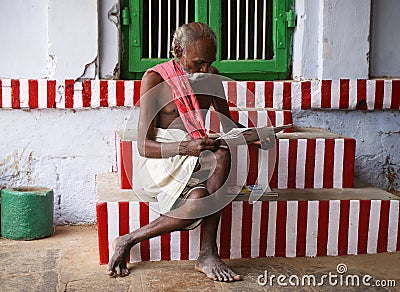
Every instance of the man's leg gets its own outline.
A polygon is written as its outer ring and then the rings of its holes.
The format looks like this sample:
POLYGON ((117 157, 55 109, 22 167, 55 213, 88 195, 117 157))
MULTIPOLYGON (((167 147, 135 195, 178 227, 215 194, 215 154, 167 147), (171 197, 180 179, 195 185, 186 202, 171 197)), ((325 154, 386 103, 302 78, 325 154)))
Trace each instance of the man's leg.
MULTIPOLYGON (((202 243, 200 253, 196 263, 196 269, 204 273, 211 279, 221 281, 232 281, 241 280, 241 276, 232 271, 220 258, 217 250, 216 241, 218 227, 221 211, 220 211, 208 216, 203 219, 203 232, 202 243)), ((215 196, 215 202, 222 207, 228 202, 224 197, 226 194, 226 189, 225 185, 229 175, 230 169, 230 154, 228 150, 221 147, 218 151, 211 153, 202 159, 204 165, 215 165, 216 167, 213 173, 207 178, 207 187, 208 193, 215 196), (209 161, 211 159, 216 159, 216 164, 209 161)))
POLYGON ((208 196, 208 192, 202 188, 191 191, 185 203, 180 207, 160 217, 146 225, 128 234, 119 237, 113 242, 114 254, 108 265, 108 271, 109 275, 116 275, 125 276, 129 274, 129 271, 127 267, 127 260, 131 248, 136 244, 144 240, 175 231, 182 230, 194 223, 199 218, 193 218, 192 214, 195 214, 199 204, 198 202, 200 198, 208 196))

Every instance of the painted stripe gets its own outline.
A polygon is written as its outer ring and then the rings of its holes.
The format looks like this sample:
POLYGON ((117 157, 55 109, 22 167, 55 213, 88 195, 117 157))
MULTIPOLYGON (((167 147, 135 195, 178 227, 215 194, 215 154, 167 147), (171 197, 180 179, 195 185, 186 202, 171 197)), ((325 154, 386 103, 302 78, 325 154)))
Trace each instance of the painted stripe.
POLYGON ((307 230, 307 223, 308 205, 308 201, 299 201, 298 204, 298 218, 301 219, 297 221, 297 233, 296 252, 296 256, 297 256, 301 257, 306 255, 307 230))
POLYGON ((389 217, 388 230, 388 240, 387 251, 390 252, 395 252, 396 250, 396 244, 398 244, 397 240, 399 233, 400 235, 400 231, 398 228, 400 222, 399 221, 399 201, 397 200, 391 200, 390 203, 389 217))
POLYGON ((28 81, 29 87, 29 108, 34 109, 35 109, 39 107, 38 92, 38 80, 30 80, 28 81))
POLYGON ((283 109, 283 82, 274 82, 273 93, 273 107, 277 109, 283 109))
POLYGON ((334 142, 334 150, 333 171, 333 188, 342 188, 343 186, 343 171, 344 151, 344 139, 335 139, 334 142))
MULTIPOLYGON (((250 253, 251 258, 255 258, 259 256, 260 249, 261 229, 261 216, 262 202, 260 201, 254 201, 252 205, 252 217, 251 240, 250 239, 251 245, 251 255, 250 253)), ((245 227, 243 228, 246 228, 246 224, 245 227)))
POLYGON ((231 239, 232 213, 232 204, 228 204, 223 210, 221 213, 221 217, 220 221, 221 229, 220 238, 221 238, 225 239, 220 242, 220 256, 223 258, 230 258, 230 247, 231 239))
POLYGON ((305 182, 304 187, 307 188, 313 188, 314 186, 314 178, 315 162, 316 144, 316 140, 314 139, 307 139, 306 155, 305 172, 305 182))
MULTIPOLYGON (((167 261, 171 260, 171 246, 173 246, 176 244, 172 243, 171 245, 171 236, 172 236, 169 232, 168 234, 164 234, 160 236, 161 254, 160 259, 163 260, 167 260, 167 261)), ((174 232, 172 233, 177 233, 175 232, 174 232)))
POLYGON ((360 205, 360 201, 358 200, 351 200, 350 202, 349 227, 348 245, 348 249, 347 253, 353 255, 357 255, 358 239, 359 221, 360 205))
POLYGON ((269 204, 268 226, 267 239, 266 256, 275 256, 275 252, 276 232, 276 228, 277 208, 277 201, 270 201, 269 204))
MULTIPOLYGON (((160 236, 159 236, 149 239, 150 243, 150 261, 157 261, 161 260, 161 240, 160 236)), ((159 212, 158 203, 154 202, 149 202, 149 221, 151 222, 155 220, 159 217, 160 213, 159 212)))
POLYGON ((253 204, 249 202, 232 202, 237 204, 242 207, 242 213, 241 215, 242 219, 240 223, 241 233, 241 258, 250 258, 251 256, 251 249, 252 234, 253 204))
POLYGON ((99 89, 100 87, 99 95, 100 93, 100 107, 107 107, 109 106, 109 102, 108 97, 109 99, 108 86, 108 82, 105 80, 100 80, 99 89))
POLYGON ((73 108, 74 106, 74 80, 65 80, 65 108, 73 108))
MULTIPOLYGON (((181 255, 180 245, 181 247, 180 242, 181 232, 179 231, 175 231, 170 234, 170 260, 180 260, 181 258, 180 253, 181 255)), ((188 233, 187 230, 186 233, 188 233)))
POLYGON ((298 140, 290 139, 288 139, 289 146, 288 153, 288 168, 287 172, 288 174, 287 187, 290 188, 295 188, 297 187, 296 182, 296 178, 297 178, 296 174, 297 168, 297 160, 298 152, 297 154, 298 144, 298 140))
POLYGON ((124 235, 129 233, 129 202, 118 202, 118 210, 119 230, 119 236, 124 235))
POLYGON ((269 224, 268 220, 269 216, 269 202, 261 202, 261 216, 260 231, 259 252, 259 257, 265 257, 266 255, 267 246, 268 238, 268 226, 269 224))
POLYGON ((332 97, 331 94, 332 80, 322 80, 321 83, 321 108, 330 108, 332 107, 331 102, 332 97))
POLYGON ((28 80, 26 79, 18 79, 19 81, 19 104, 20 108, 29 108, 29 89, 28 80))
POLYGON ((125 81, 124 84, 124 106, 128 107, 132 107, 134 104, 133 98, 134 92, 134 81, 125 81))
POLYGON ((358 95, 357 90, 357 86, 358 80, 352 79, 349 82, 349 107, 347 107, 351 110, 355 110, 357 107, 358 102, 357 101, 358 95))
POLYGON ((314 188, 322 188, 323 186, 323 177, 324 165, 325 145, 325 139, 316 139, 315 157, 315 161, 314 182, 314 188))
POLYGON ((254 108, 255 106, 255 82, 249 81, 247 82, 246 83, 246 107, 250 108, 254 108))
POLYGON ((47 108, 47 80, 39 79, 41 80, 36 80, 37 86, 37 108, 47 108))
POLYGON ((247 176, 249 169, 248 161, 249 157, 248 149, 247 145, 239 145, 236 147, 237 151, 237 166, 238 164, 236 177, 237 179, 236 184, 241 186, 246 185, 247 180, 247 176))
POLYGON ((125 104, 125 82, 121 80, 117 80, 116 83, 116 106, 124 106, 125 104))
POLYGON ((355 139, 346 138, 344 139, 344 143, 343 166, 343 183, 342 187, 345 188, 352 188, 353 186, 354 175, 355 153, 356 142, 355 139))
POLYGON ((375 80, 375 97, 374 108, 375 110, 384 108, 383 107, 384 93, 384 80, 375 80))
POLYGON ((274 107, 273 98, 274 86, 274 82, 270 81, 266 81, 264 84, 264 90, 265 108, 272 108, 274 107))
POLYGON ((109 260, 108 236, 108 217, 107 204, 106 202, 98 203, 100 202, 96 203, 96 210, 97 232, 98 239, 99 255, 99 260, 100 264, 107 264, 109 260))
POLYGON ((12 79, 11 82, 11 107, 14 109, 20 109, 20 81, 15 79, 12 79))
POLYGON ((292 108, 291 102, 292 96, 292 87, 291 89, 292 82, 283 82, 283 104, 282 108, 285 110, 291 110, 292 108))
POLYGON ((118 211, 119 213, 118 206, 118 202, 109 202, 107 203, 108 223, 108 242, 109 256, 109 260, 110 260, 114 252, 112 246, 113 241, 119 236, 119 219, 118 221, 119 216, 118 211))
POLYGON ((116 81, 114 80, 110 80, 107 82, 108 96, 108 107, 112 107, 116 106, 117 103, 116 98, 116 81))
POLYGON ((227 87, 228 105, 231 107, 237 107, 237 86, 236 82, 232 81, 228 81, 227 84, 228 84, 227 87))
POLYGON ((376 253, 377 251, 378 232, 379 226, 380 211, 381 205, 381 201, 377 200, 371 200, 370 217, 369 223, 368 238, 367 249, 367 253, 371 254, 372 253, 376 253))
POLYGON ((338 245, 339 233, 340 211, 340 201, 338 200, 331 200, 333 201, 329 201, 329 217, 328 219, 329 221, 327 229, 328 232, 327 237, 327 246, 326 255, 333 256, 339 255, 338 254, 338 245))
POLYGON ((327 245, 329 244, 328 239, 328 234, 330 219, 329 221, 330 213, 330 201, 323 200, 325 201, 319 201, 318 220, 318 227, 317 248, 317 256, 323 256, 327 255, 327 245))
MULTIPOLYGON (((190 247, 188 252, 189 258, 189 260, 193 260, 197 259, 199 254, 200 248, 200 230, 201 230, 200 226, 188 232, 189 236, 189 247, 190 247)), ((181 234, 181 239, 182 237, 182 232, 181 234)))
POLYGON ((393 80, 392 83, 392 96, 390 108, 391 109, 397 110, 400 109, 400 80, 393 80))
POLYGON ((306 236, 306 256, 316 256, 317 252, 317 248, 318 226, 318 208, 319 202, 317 201, 308 201, 307 227, 306 236))
POLYGON ((286 254, 284 254, 288 257, 294 257, 296 256, 297 240, 297 233, 298 211, 298 202, 296 201, 287 201, 287 213, 286 234, 286 254))
POLYGON ((335 151, 335 139, 325 139, 325 146, 323 172, 323 188, 333 188, 334 163, 335 151))
POLYGON ((279 151, 278 172, 278 188, 281 189, 287 189, 288 185, 288 168, 289 148, 289 139, 280 139, 279 142, 279 151))
POLYGON ((377 251, 378 252, 385 252, 387 251, 388 243, 388 235, 389 215, 390 201, 388 200, 382 200, 381 203, 378 234, 377 251))
POLYGON ((82 108, 83 106, 83 90, 82 86, 83 86, 81 82, 74 82, 73 95, 73 108, 82 108))
POLYGON ((301 109, 303 110, 310 109, 311 107, 311 82, 309 81, 304 81, 306 82, 301 82, 301 109))
POLYGON ((246 82, 237 82, 236 91, 237 89, 237 98, 236 103, 237 101, 237 107, 242 108, 246 107, 246 93, 247 89, 246 86, 246 82))
POLYGON ((366 81, 367 85, 367 97, 366 95, 367 109, 369 110, 373 110, 375 105, 376 84, 375 80, 368 80, 366 81))
POLYGON ((180 246, 181 254, 180 259, 182 260, 186 260, 190 259, 190 254, 189 256, 190 250, 190 236, 189 231, 181 231, 180 234, 180 246))
POLYGON ((239 258, 241 257, 242 235, 242 209, 243 203, 234 201, 230 204, 232 204, 232 221, 231 230, 230 251, 230 258, 239 258))
MULTIPOLYGON (((148 224, 149 224, 149 203, 145 202, 141 202, 139 207, 140 221, 140 227, 142 227, 148 224)), ((149 261, 150 259, 150 244, 149 240, 145 240, 140 242, 140 247, 141 257, 142 261, 149 261)))
POLYGON ((357 80, 357 102, 356 109, 363 110, 364 110, 368 109, 367 104, 367 81, 363 79, 359 80, 357 80))
POLYGON ((247 185, 252 185, 257 184, 257 182, 259 171, 258 164, 259 166, 259 158, 258 154, 259 152, 259 148, 255 145, 248 144, 248 162, 249 166, 247 178, 247 185))
POLYGON ((342 109, 347 109, 349 108, 350 98, 350 80, 348 79, 342 79, 340 80, 339 97, 339 108, 342 109))
POLYGON ((295 175, 296 181, 296 187, 302 189, 305 187, 305 183, 306 165, 307 142, 307 139, 298 139, 297 142, 297 149, 296 170, 296 177, 295 175))
POLYGON ((92 96, 91 87, 91 81, 89 80, 84 80, 82 84, 82 105, 85 109, 85 107, 90 107, 91 105, 91 94, 92 96))
POLYGON ((346 200, 341 200, 340 203, 340 213, 339 226, 338 247, 338 254, 339 256, 343 255, 346 255, 348 250, 348 244, 349 222, 349 217, 350 201, 346 200))
POLYGON ((54 80, 48 80, 47 83, 47 108, 56 108, 56 81, 54 80))
POLYGON ((279 126, 284 125, 284 120, 283 113, 285 112, 281 111, 276 111, 275 114, 275 122, 274 126, 279 126))
POLYGON ((119 154, 121 158, 120 161, 121 165, 118 166, 120 171, 119 171, 121 179, 121 183, 120 187, 123 189, 131 189, 135 187, 136 186, 132 186, 133 180, 133 151, 132 146, 133 148, 136 144, 131 142, 133 141, 122 141, 121 139, 120 144, 120 154, 119 154))
POLYGON ((370 218, 371 201, 367 200, 363 200, 361 201, 360 202, 359 223, 358 234, 358 243, 357 254, 367 254, 368 234, 370 218))
POLYGON ((277 201, 277 205, 276 226, 275 251, 275 256, 285 257, 286 253, 286 243, 287 221, 287 202, 285 201, 277 201))
POLYGON ((339 109, 340 107, 340 90, 341 80, 332 80, 331 83, 331 109, 339 109))
POLYGON ((270 178, 270 186, 274 188, 276 188, 278 185, 278 173, 280 152, 276 150, 278 150, 279 149, 280 139, 276 139, 276 143, 275 147, 269 150, 269 160, 269 164, 268 169, 272 171, 272 174, 270 178), (274 150, 275 152, 275 153, 273 152, 274 150))
POLYGON ((133 100, 135 108, 136 107, 140 106, 140 84, 141 84, 139 80, 135 80, 134 83, 133 100))
MULTIPOLYGON (((261 186, 265 187, 269 185, 268 170, 268 157, 269 151, 265 151, 261 149, 257 149, 258 160, 257 163, 258 163, 257 167, 258 171, 257 180, 257 184, 261 185, 261 186)), ((264 111, 259 113, 257 117, 257 122, 259 126, 269 125, 268 124, 268 111, 264 111)))
POLYGON ((255 107, 258 108, 264 108, 265 106, 265 83, 260 81, 261 82, 255 82, 255 107))
POLYGON ((384 94, 382 104, 382 108, 385 109, 390 109, 392 96, 392 80, 384 80, 384 94))
MULTIPOLYGON (((140 228, 140 203, 136 202, 129 202, 129 231, 131 232, 140 228)), ((139 262, 141 261, 141 257, 140 244, 137 244, 131 248, 130 255, 130 262, 139 262)))
POLYGON ((311 108, 321 108, 321 89, 319 81, 312 81, 311 84, 311 108))

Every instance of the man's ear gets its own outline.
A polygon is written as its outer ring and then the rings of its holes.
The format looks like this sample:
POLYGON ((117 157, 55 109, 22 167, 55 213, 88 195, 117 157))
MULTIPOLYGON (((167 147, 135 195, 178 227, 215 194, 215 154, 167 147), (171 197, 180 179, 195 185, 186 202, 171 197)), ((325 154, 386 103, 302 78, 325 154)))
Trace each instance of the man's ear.
POLYGON ((174 47, 174 53, 177 58, 178 58, 182 57, 183 53, 183 51, 182 47, 177 45, 177 46, 174 47))

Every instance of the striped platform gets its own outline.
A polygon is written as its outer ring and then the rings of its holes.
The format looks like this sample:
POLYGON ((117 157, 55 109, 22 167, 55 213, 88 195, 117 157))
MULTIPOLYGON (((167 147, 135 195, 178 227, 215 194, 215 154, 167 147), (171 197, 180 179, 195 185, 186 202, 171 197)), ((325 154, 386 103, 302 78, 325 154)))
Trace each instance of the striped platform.
MULTIPOLYGON (((221 257, 226 258, 248 258, 272 256, 283 257, 322 256, 330 256, 400 251, 400 240, 399 197, 376 188, 358 184, 355 189, 337 189, 277 190, 279 197, 263 197, 258 202, 248 202, 246 196, 240 196, 223 210, 217 240, 221 257)), ((117 173, 98 174, 96 178, 97 198, 96 208, 100 264, 106 264, 112 255, 111 243, 117 236, 125 234, 148 223, 158 217, 158 203, 150 199, 144 201, 131 191, 119 189, 117 173)), ((197 259, 200 244, 201 226, 191 231, 175 232, 145 241, 131 249, 130 262, 144 261, 197 259)))
MULTIPOLYGON (((336 109, 359 110, 400 110, 400 79, 371 80, 361 79, 341 79, 337 80, 291 81, 224 81, 223 84, 231 106, 245 108, 274 108, 288 110, 299 109, 336 109)), ((92 80, 76 81, 68 79, 55 80, 37 79, 0 79, 0 108, 18 109, 23 108, 59 108, 63 109, 74 108, 123 107, 139 106, 140 92, 140 80, 92 80)))
MULTIPOLYGON (((307 188, 351 188, 353 184, 355 148, 355 140, 332 133, 317 129, 301 128, 295 128, 294 132, 284 133, 278 133, 276 148, 270 151, 263 151, 253 145, 247 146, 239 146, 231 150, 232 156, 232 167, 233 173, 232 184, 237 185, 248 185, 257 184, 265 186, 269 183, 271 187, 283 189, 294 188, 302 189, 307 188)), ((136 159, 139 155, 136 146, 135 133, 130 131, 116 133, 117 163, 119 178, 119 184, 122 189, 132 189, 132 185, 136 191, 139 184, 134 182, 139 178, 135 174, 134 167, 136 159)))

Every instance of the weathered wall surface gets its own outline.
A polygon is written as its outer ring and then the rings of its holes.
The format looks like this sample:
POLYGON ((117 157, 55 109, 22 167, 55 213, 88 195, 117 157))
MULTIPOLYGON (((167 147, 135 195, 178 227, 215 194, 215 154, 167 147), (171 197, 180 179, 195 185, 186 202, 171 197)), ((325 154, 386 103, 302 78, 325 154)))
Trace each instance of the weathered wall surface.
POLYGON ((29 111, 17 110, 1 110, 0 115, 0 183, 13 186, 24 185, 32 185, 53 188, 55 196, 55 223, 78 223, 95 221, 95 174, 102 172, 110 172, 116 164, 116 156, 114 138, 114 130, 123 129, 131 111, 127 109, 92 109, 90 110, 33 110, 29 111))

